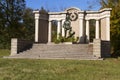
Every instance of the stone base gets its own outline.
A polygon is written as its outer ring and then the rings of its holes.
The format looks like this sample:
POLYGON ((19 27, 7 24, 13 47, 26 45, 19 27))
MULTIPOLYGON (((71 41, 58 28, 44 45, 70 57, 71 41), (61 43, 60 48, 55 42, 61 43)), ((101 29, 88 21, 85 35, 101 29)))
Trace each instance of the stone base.
POLYGON ((63 42, 65 43, 61 43, 64 44, 74 44, 71 42, 63 42))
POLYGON ((101 40, 99 39, 94 39, 93 44, 94 42, 93 47, 93 55, 96 57, 101 58, 101 40))
POLYGON ((51 45, 43 44, 33 44, 33 47, 29 50, 22 52, 19 54, 7 57, 3 57, 6 58, 25 58, 40 59, 71 59, 86 60, 98 60, 99 58, 93 56, 92 51, 93 50, 91 45, 87 44, 78 44, 80 45, 76 44, 71 45, 69 44, 55 44, 51 45))

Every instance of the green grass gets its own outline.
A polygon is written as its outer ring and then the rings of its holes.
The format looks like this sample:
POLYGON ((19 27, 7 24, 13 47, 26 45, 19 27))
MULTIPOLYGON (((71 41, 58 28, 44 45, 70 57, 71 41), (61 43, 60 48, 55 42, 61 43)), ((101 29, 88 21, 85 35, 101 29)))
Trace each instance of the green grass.
POLYGON ((0 58, 2 58, 4 56, 8 56, 10 54, 10 50, 6 49, 0 49, 0 58))
POLYGON ((6 59, 0 58, 0 80, 120 80, 120 59, 109 59, 102 61, 88 61, 70 60, 43 60, 25 59, 6 59))

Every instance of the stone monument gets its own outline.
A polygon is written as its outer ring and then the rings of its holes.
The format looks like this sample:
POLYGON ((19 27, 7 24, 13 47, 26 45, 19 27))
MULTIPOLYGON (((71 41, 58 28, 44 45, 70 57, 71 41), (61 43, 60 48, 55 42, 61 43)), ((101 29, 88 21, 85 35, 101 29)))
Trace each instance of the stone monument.
POLYGON ((96 49, 98 45, 94 46, 94 48, 93 53, 97 54, 98 53, 105 55, 109 54, 110 50, 110 11, 112 10, 111 8, 107 8, 97 11, 83 11, 78 8, 74 7, 70 8, 69 8, 62 12, 49 12, 48 15, 44 14, 42 14, 38 11, 34 11, 35 17, 35 42, 43 43, 42 36, 46 36, 44 35, 41 35, 42 33, 41 29, 42 30, 43 30, 45 26, 43 26, 42 21, 46 22, 46 31, 48 31, 46 37, 47 41, 46 44, 49 43, 51 43, 51 38, 52 34, 51 33, 52 27, 51 23, 53 20, 57 20, 58 21, 57 26, 57 37, 58 39, 60 35, 58 34, 61 34, 67 38, 70 37, 71 34, 74 34, 75 38, 79 37, 79 43, 83 43, 81 44, 88 43, 89 45, 90 41, 90 29, 89 22, 92 18, 93 19, 96 21, 95 24, 95 36, 93 44, 97 44, 98 41, 99 45, 98 50, 96 49), (106 46, 105 49, 105 51, 102 45, 106 46), (98 51, 100 52, 96 52, 96 50, 98 51), (48 27, 47 25, 48 23, 48 27), (47 22, 48 21, 50 22, 47 22), (73 31, 75 32, 72 32, 73 31))
MULTIPOLYGON (((41 11, 37 10, 33 12, 35 15, 35 43, 33 46, 34 49, 31 49, 32 52, 39 52, 38 53, 39 56, 37 56, 38 58, 42 55, 44 55, 45 51, 47 51, 47 48, 54 50, 59 50, 58 53, 58 54, 57 53, 53 51, 52 52, 56 53, 56 55, 58 55, 60 55, 56 57, 69 58, 68 56, 72 57, 72 59, 76 52, 77 57, 80 56, 80 57, 83 55, 87 56, 89 54, 90 56, 92 53, 92 57, 98 57, 96 58, 106 57, 110 55, 110 13, 112 9, 110 8, 100 9, 102 10, 96 11, 83 11, 78 8, 75 7, 69 8, 64 11, 60 12, 51 12, 41 13, 41 11), (78 37, 79 39, 79 44, 63 45, 65 44, 55 45, 56 44, 51 45, 50 43, 52 43, 52 33, 51 35, 52 29, 52 21, 55 20, 57 21, 57 38, 61 37, 60 36, 59 34, 66 38, 69 38, 73 36, 76 38, 78 37), (90 43, 90 27, 89 23, 91 19, 94 19, 95 21, 95 35, 94 39, 92 43, 90 43), (44 52, 42 52, 43 50, 41 50, 41 53, 40 54, 38 49, 38 51, 36 49, 36 46, 39 46, 40 48, 41 49, 44 47, 44 52), (62 53, 65 55, 62 55, 59 54, 60 51, 64 51, 60 53, 62 53), (72 55, 73 56, 68 55, 71 51, 72 55), (84 52, 80 53, 80 52, 84 50, 84 52), (36 50, 36 51, 32 51, 32 50, 36 50), (91 47, 91 52, 90 50, 91 47), (86 48, 87 46, 87 50, 86 48), (79 52, 79 56, 78 54, 79 52), (85 49, 82 49, 83 48, 85 49), (90 54, 89 53, 90 51, 90 54), (86 54, 83 54, 84 53, 86 54)), ((24 44, 27 42, 14 39, 16 40, 12 40, 11 45, 11 55, 14 55, 23 49, 23 46, 20 44, 24 44)), ((49 57, 48 54, 48 52, 46 52, 47 57, 49 57)), ((50 56, 52 57, 55 56, 55 55, 50 56)), ((26 47, 27 45, 27 44, 25 45, 26 47)), ((27 43, 29 44, 31 43, 27 43)))

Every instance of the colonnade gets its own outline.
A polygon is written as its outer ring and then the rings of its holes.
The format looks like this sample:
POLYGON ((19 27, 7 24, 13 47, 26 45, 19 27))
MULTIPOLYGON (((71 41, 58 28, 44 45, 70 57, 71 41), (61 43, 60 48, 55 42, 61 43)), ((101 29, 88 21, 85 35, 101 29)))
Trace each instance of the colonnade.
MULTIPOLYGON (((64 32, 65 34, 64 29, 63 27, 62 27, 64 23, 65 20, 59 20, 57 26, 57 38, 59 38, 59 35, 61 31, 62 33, 61 32, 62 36, 64 36, 64 32), (62 31, 59 30, 63 29, 62 30, 62 31)), ((38 36, 39 30, 39 19, 37 16, 35 19, 35 42, 38 42, 38 38, 39 34, 38 36)), ((100 25, 99 27, 100 23, 99 25, 99 20, 96 20, 95 33, 95 39, 100 39, 100 25)), ((106 25, 107 23, 106 27, 107 25, 106 33, 105 34, 107 38, 107 40, 110 40, 110 26, 108 24, 110 23, 109 18, 106 18, 106 23, 107 21, 106 25)), ((90 31, 89 20, 86 20, 86 35, 88 42, 90 39, 90 31)), ((83 35, 83 27, 84 29, 83 23, 83 19, 79 19, 79 24, 80 22, 79 29, 79 37, 82 37, 83 35)), ((48 32, 48 42, 51 42, 51 38, 52 34, 51 35, 52 29, 52 21, 49 21, 48 32)))
MULTIPOLYGON (((89 24, 91 19, 92 19, 96 20, 95 27, 95 39, 99 39, 103 40, 110 41, 110 10, 112 9, 107 8, 109 9, 104 9, 100 11, 96 12, 92 11, 94 12, 89 12, 89 10, 86 14, 88 14, 84 17, 85 14, 81 11, 81 13, 78 13, 78 19, 79 23, 76 25, 79 27, 77 33, 77 34, 81 41, 81 37, 82 39, 85 34, 86 38, 86 39, 89 43, 90 37, 90 28, 89 24), (101 20, 101 25, 100 23, 101 20)), ((59 34, 61 33, 63 37, 65 33, 64 31, 65 31, 63 27, 64 21, 65 23, 65 18, 64 14, 66 13, 62 12, 64 13, 59 12, 61 13, 56 13, 52 12, 54 13, 49 13, 49 17, 44 20, 47 20, 48 22, 48 34, 47 32, 48 36, 47 35, 48 39, 48 43, 51 43, 52 31, 52 21, 54 20, 58 21, 57 24, 57 38, 59 38, 59 34)), ((34 14, 35 12, 35 42, 39 42, 39 27, 41 27, 40 22, 41 24, 40 20, 44 19, 44 17, 40 15, 39 11, 35 11, 34 14), (39 18, 42 17, 41 19, 39 18)))
MULTIPOLYGON (((63 37, 65 32, 64 31, 63 25, 65 20, 59 20, 57 26, 57 38, 59 38, 60 31, 61 32, 63 33, 61 33, 63 37), (63 24, 62 25, 62 26, 59 25, 63 24), (63 29, 62 30, 62 31, 59 30, 63 29)), ((100 23, 99 25, 100 21, 99 23, 100 20, 96 19, 96 21, 95 26, 96 24, 95 29, 95 39, 100 39, 100 23)), ((90 30, 89 21, 91 20, 86 20, 86 37, 88 42, 90 39, 90 30)), ((80 22, 79 29, 79 37, 82 37, 83 35, 83 30, 84 32, 83 27, 84 29, 83 23, 83 19, 79 19, 79 24, 80 22)), ((53 21, 49 21, 49 23, 48 30, 49 28, 48 35, 48 42, 51 42, 51 28, 52 24, 50 23, 53 21)), ((110 31, 111 30, 107 29, 107 33, 106 34, 109 41, 110 36, 109 38, 110 32, 110 31)), ((109 19, 105 22, 109 23, 109 19)), ((108 27, 109 28, 109 24, 108 27)))

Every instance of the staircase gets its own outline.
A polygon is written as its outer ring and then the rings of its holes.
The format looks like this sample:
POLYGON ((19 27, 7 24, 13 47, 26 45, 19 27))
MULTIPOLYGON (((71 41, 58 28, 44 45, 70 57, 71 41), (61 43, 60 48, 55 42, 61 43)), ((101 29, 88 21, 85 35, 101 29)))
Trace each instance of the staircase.
POLYGON ((41 59, 73 59, 88 60, 95 60, 99 58, 93 56, 93 45, 91 44, 33 44, 33 47, 29 50, 25 51, 13 56, 9 56, 8 58, 26 58, 41 59))

